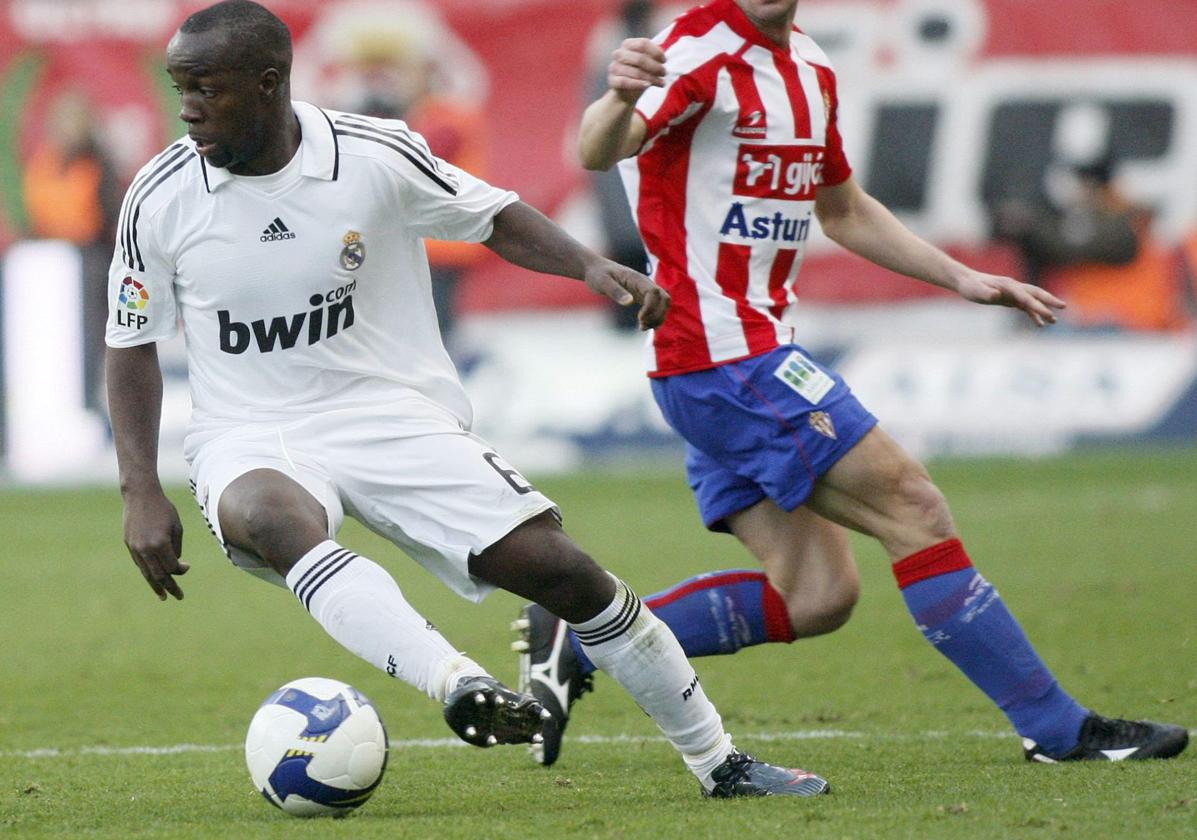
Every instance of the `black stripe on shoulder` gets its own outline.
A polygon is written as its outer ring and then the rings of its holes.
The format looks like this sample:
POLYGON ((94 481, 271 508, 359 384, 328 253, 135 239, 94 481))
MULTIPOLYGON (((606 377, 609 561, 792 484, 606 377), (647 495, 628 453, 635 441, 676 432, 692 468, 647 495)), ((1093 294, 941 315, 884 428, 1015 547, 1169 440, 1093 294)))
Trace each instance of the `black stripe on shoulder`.
MULTIPOLYGON (((145 271, 144 262, 138 245, 137 226, 140 215, 141 208, 145 200, 154 190, 191 161, 199 158, 199 155, 192 150, 187 150, 190 152, 168 169, 162 172, 157 179, 150 183, 138 198, 136 207, 132 209, 133 214, 129 227, 131 232, 132 250, 132 256, 136 257, 138 271, 145 271)), ((132 269, 132 258, 128 263, 132 269)))
POLYGON ((180 157, 187 149, 186 143, 174 143, 151 161, 151 168, 133 181, 126 194, 126 200, 118 221, 123 260, 128 267, 133 268, 132 257, 132 243, 129 227, 129 220, 132 209, 147 186, 160 173, 180 157))
POLYGON ((397 141, 422 159, 430 167, 443 176, 447 175, 439 166, 435 156, 422 138, 410 131, 397 127, 393 128, 380 126, 362 117, 354 115, 343 115, 337 119, 337 124, 343 128, 364 131, 397 141))
POLYGON ((432 181, 448 193, 452 195, 457 195, 456 185, 450 183, 447 179, 431 169, 420 157, 409 151, 393 139, 382 136, 356 131, 351 131, 344 128, 335 131, 336 135, 353 137, 369 141, 387 147, 400 154, 432 181))
POLYGON ((333 181, 338 180, 340 159, 340 145, 337 139, 337 133, 332 121, 323 109, 319 109, 321 114, 325 119, 329 126, 334 145, 334 166, 332 176, 333 181))

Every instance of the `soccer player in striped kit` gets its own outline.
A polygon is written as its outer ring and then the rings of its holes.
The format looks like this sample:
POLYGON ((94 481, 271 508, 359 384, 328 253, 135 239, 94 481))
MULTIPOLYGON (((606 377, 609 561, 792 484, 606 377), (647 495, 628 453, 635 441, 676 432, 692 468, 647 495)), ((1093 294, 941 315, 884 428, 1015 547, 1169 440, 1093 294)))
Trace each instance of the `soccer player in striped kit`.
MULTIPOLYGON (((708 573, 645 599, 693 656, 733 653, 741 647, 829 633, 846 623, 858 597, 858 575, 845 528, 876 537, 887 552, 908 610, 928 640, 997 705, 1022 737, 1026 758, 1038 761, 1171 757, 1186 747, 1184 727, 1105 718, 1080 705, 1058 684, 992 586, 973 566, 955 528, 948 505, 924 468, 883 431, 838 375, 809 358, 794 329, 795 283, 813 217, 833 241, 885 268, 955 292, 967 301, 1018 308, 1040 327, 1053 323, 1063 303, 1038 287, 968 268, 913 234, 854 181, 838 132, 836 77, 820 47, 794 25, 797 0, 716 0, 682 14, 655 39, 629 38, 613 54, 606 93, 584 113, 579 138, 580 161, 589 169, 619 168, 656 280, 673 298, 670 319, 654 331, 647 364, 653 393, 665 417, 687 442, 686 470, 707 528, 733 533, 759 560, 763 569, 708 573)), ((520 618, 521 688, 536 695, 555 715, 534 755, 545 765, 555 762, 572 703, 591 686, 589 662, 564 625, 538 606, 528 606, 520 618)))
POLYGON ((422 138, 403 123, 322 109, 290 98, 291 38, 286 25, 264 7, 249 0, 227 0, 190 15, 167 46, 167 65, 189 133, 146 164, 126 195, 110 275, 107 371, 110 414, 125 506, 124 541, 149 586, 162 599, 184 597, 175 577, 184 574, 181 521, 158 481, 157 458, 162 382, 155 347, 184 327, 193 410, 184 446, 195 495, 215 536, 235 565, 292 591, 305 610, 342 646, 444 704, 444 716, 456 734, 475 746, 538 741, 548 715, 536 698, 511 691, 454 646, 409 604, 389 572, 334 539, 346 513, 386 537, 467 600, 478 601, 498 587, 537 601, 570 621, 590 659, 612 675, 660 727, 708 796, 817 795, 829 785, 814 773, 772 766, 737 751, 675 638, 624 583, 608 574, 564 533, 556 506, 470 430, 472 410, 438 334, 423 237, 480 242, 516 265, 574 278, 623 305, 637 303, 643 328, 662 323, 669 299, 649 278, 591 253, 509 191, 498 189, 433 156, 422 138))

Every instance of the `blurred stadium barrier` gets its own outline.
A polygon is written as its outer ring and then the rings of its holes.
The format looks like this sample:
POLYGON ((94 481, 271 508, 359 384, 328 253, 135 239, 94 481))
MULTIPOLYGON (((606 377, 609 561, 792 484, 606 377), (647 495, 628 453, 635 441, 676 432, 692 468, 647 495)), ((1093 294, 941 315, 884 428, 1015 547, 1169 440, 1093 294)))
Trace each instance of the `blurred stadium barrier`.
MULTIPOLYGON (((894 437, 920 456, 988 454, 1043 455, 1094 442, 1191 442, 1197 435, 1197 338, 1193 334, 1092 336, 1063 333, 1049 338, 1011 328, 1005 312, 977 308, 945 316, 956 324, 951 341, 940 340, 921 326, 945 322, 944 303, 876 309, 815 307, 806 317, 836 324, 808 343, 817 356, 833 362, 894 437), (839 329, 865 332, 869 339, 842 343, 835 339, 839 329)), ((460 366, 475 408, 476 430, 522 468, 533 473, 579 468, 599 460, 641 464, 680 453, 680 445, 661 419, 642 374, 644 337, 610 328, 603 312, 585 309, 567 317, 545 312, 502 313, 473 317, 462 324, 460 366)), ((46 304, 69 304, 70 284, 34 284, 30 260, 69 260, 69 250, 59 242, 13 248, 5 272, 6 475, 16 482, 113 481, 115 462, 102 417, 85 409, 80 385, 78 327, 43 330, 37 320, 25 320, 24 290, 36 285, 46 304)), ((160 466, 164 475, 179 481, 186 475, 181 450, 189 403, 181 339, 159 347, 166 376, 160 466)))

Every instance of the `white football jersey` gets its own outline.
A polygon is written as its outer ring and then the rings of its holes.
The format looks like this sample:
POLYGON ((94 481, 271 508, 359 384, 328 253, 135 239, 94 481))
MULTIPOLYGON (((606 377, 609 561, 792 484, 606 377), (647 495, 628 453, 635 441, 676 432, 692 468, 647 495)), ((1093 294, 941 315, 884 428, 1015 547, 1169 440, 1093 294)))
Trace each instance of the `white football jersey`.
POLYGON ((143 167, 125 196, 109 278, 110 311, 106 339, 111 347, 128 347, 173 337, 180 322, 185 334, 193 411, 184 453, 190 458, 205 441, 240 423, 284 420, 324 410, 400 401, 410 402, 414 412, 428 399, 450 410, 468 429, 473 412, 438 332, 423 237, 476 242, 489 238, 496 213, 519 197, 489 185, 432 155, 423 139, 400 121, 367 118, 294 102, 303 137, 297 154, 283 170, 268 176, 244 177, 207 165, 186 137, 173 144, 143 167))

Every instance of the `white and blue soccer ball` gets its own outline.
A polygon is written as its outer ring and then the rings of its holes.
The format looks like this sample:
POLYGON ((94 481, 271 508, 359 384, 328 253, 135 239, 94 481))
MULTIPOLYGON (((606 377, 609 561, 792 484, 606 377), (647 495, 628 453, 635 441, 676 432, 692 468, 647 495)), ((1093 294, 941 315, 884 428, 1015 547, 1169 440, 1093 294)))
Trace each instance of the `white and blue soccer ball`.
POLYGON ((388 737, 376 709, 364 695, 345 683, 330 679, 313 677, 295 680, 280 687, 263 702, 251 721, 246 739, 246 760, 254 785, 270 803, 295 816, 344 815, 366 802, 381 781, 387 763, 388 737))

